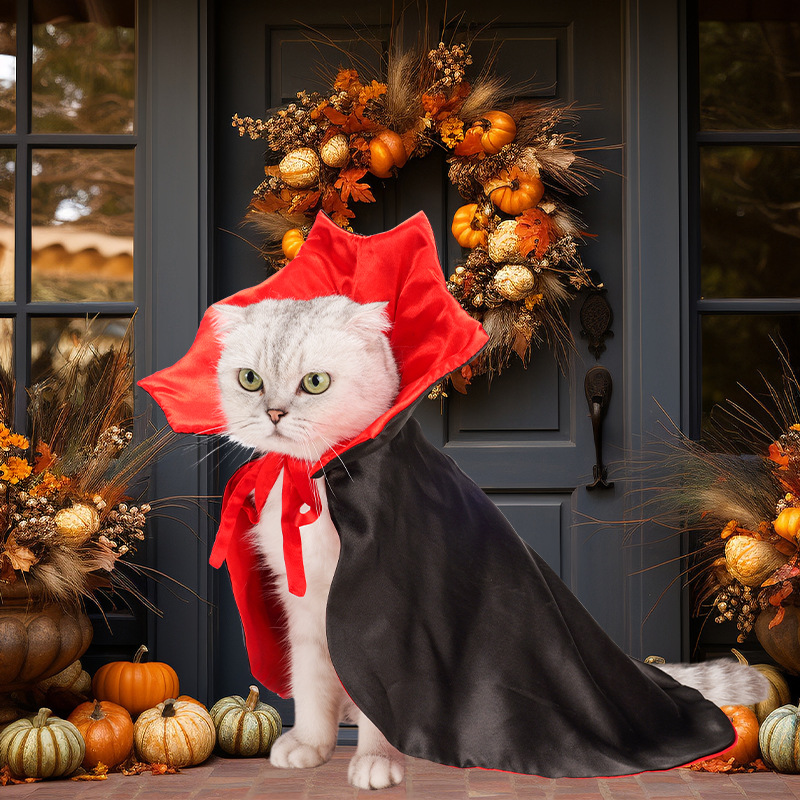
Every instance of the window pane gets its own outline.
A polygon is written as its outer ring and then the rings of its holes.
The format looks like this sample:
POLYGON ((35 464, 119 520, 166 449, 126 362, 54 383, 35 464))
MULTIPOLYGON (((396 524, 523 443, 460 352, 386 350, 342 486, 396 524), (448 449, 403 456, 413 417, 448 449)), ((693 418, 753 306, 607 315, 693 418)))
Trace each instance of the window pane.
POLYGON ((31 203, 32 237, 31 291, 33 301, 128 301, 133 299, 134 163, 133 150, 36 149, 32 155, 31 203))
POLYGON ((702 333, 702 399, 703 429, 713 406, 728 399, 750 408, 754 405, 740 385, 757 395, 766 395, 763 376, 776 388, 781 389, 781 369, 777 350, 771 340, 782 341, 792 358, 795 370, 800 371, 800 316, 784 314, 770 315, 732 315, 705 315, 701 317, 702 333))
POLYGON ((98 21, 54 21, 33 25, 32 100, 32 132, 130 133, 134 131, 135 58, 134 0, 115 0, 114 18, 98 21), (131 28, 115 23, 127 20, 131 28))
POLYGON ((800 147, 765 146, 757 147, 708 147, 701 148, 701 294, 705 297, 771 297, 800 296, 800 170, 800 147))
MULTIPOLYGON (((705 130, 800 128, 800 8, 795 4, 783 4, 788 19, 737 21, 735 12, 719 14, 726 19, 701 19, 699 26, 699 76, 701 128, 705 130)), ((758 15, 758 4, 747 4, 751 13, 758 15)))
POLYGON ((74 363, 80 357, 80 366, 87 367, 94 354, 101 355, 113 349, 118 349, 128 330, 131 319, 114 317, 77 318, 71 317, 33 317, 30 322, 31 326, 31 384, 40 380, 52 370, 57 370, 69 363, 74 363), (91 348, 81 347, 91 341, 91 348))
POLYGON ((0 317, 0 421, 10 427, 13 422, 14 394, 13 359, 14 335, 14 322, 12 318, 6 317, 0 317))
POLYGON ((0 301, 14 301, 15 211, 15 151, 11 149, 0 149, 0 301))
MULTIPOLYGON (((16 23, 7 20, 0 22, 0 132, 15 132, 16 108, 16 23)), ((5 18, 14 12, 10 9, 6 9, 5 18)))

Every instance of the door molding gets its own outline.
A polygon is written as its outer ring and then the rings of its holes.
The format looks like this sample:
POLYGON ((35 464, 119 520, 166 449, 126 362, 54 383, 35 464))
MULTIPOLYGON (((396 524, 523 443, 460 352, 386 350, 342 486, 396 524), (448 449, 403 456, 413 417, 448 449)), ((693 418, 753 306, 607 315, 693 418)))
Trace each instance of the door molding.
MULTIPOLYGON (((624 341, 626 417, 625 449, 633 455, 655 437, 663 438, 659 421, 665 419, 656 401, 676 424, 682 427, 685 407, 686 320, 686 246, 681 234, 686 211, 683 148, 683 0, 627 0, 626 53, 625 254, 625 298, 622 324, 624 341)), ((661 543, 667 532, 650 524, 635 530, 626 558, 629 602, 628 637, 630 654, 641 657, 655 652, 673 661, 688 655, 683 637, 679 561, 640 573, 648 566, 663 563, 682 554, 680 537, 676 535, 661 543), (657 606, 645 624, 639 624, 657 601, 657 606)), ((642 486, 632 483, 625 514, 630 521, 641 517, 642 486)))

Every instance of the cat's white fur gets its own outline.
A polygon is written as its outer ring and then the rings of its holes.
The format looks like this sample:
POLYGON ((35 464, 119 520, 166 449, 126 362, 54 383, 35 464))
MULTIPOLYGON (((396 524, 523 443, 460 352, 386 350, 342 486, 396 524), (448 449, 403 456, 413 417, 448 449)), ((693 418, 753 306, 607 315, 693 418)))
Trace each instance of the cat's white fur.
MULTIPOLYGON (((260 452, 275 451, 309 461, 317 459, 332 445, 351 439, 391 406, 399 387, 398 371, 386 334, 390 327, 384 303, 360 305, 344 297, 334 296, 305 301, 271 299, 245 308, 221 307, 216 324, 224 347, 217 372, 229 438, 260 452), (312 396, 299 389, 302 377, 310 372, 327 372, 332 377, 329 390, 312 396), (263 391, 248 392, 239 385, 239 370, 252 368, 264 381, 263 391), (287 412, 275 423, 267 412, 271 408, 287 412)), ((273 744, 270 763, 278 767, 315 767, 328 761, 334 751, 340 720, 358 723, 358 745, 349 767, 349 781, 358 788, 377 789, 396 785, 404 779, 405 759, 348 698, 335 672, 328 652, 325 624, 327 598, 339 554, 339 536, 329 515, 323 478, 316 481, 322 507, 318 520, 301 528, 302 549, 307 588, 303 598, 289 593, 281 530, 282 474, 271 490, 252 536, 276 581, 279 595, 287 614, 292 693, 295 703, 295 725, 273 744)))
MULTIPOLYGON (((221 306, 216 321, 223 348, 218 374, 223 410, 227 419, 227 435, 236 442, 262 452, 275 451, 313 462, 332 445, 352 438, 391 406, 399 386, 398 372, 386 334, 390 327, 382 302, 362 306, 340 295, 309 300, 268 300, 243 308, 221 306), (331 375, 331 387, 321 395, 308 395, 299 388, 304 374, 324 371, 331 375), (265 381, 262 391, 248 392, 238 382, 240 369, 253 369, 265 381), (286 413, 276 423, 266 412, 277 408, 286 413)), ((329 515, 323 478, 316 481, 322 509, 317 521, 300 529, 307 588, 303 598, 288 593, 281 528, 282 474, 269 494, 252 537, 274 576, 281 600, 287 613, 292 692, 295 702, 295 725, 274 743, 270 760, 276 767, 313 767, 325 763, 333 754, 340 720, 358 723, 358 746, 349 766, 349 780, 355 787, 376 789, 396 785, 404 779, 404 758, 348 698, 335 672, 328 651, 325 624, 326 601, 339 555, 339 536, 329 515)), ((695 688, 716 704, 749 704, 767 697, 768 683, 758 671, 726 660, 692 665, 658 665, 679 681, 695 688)))

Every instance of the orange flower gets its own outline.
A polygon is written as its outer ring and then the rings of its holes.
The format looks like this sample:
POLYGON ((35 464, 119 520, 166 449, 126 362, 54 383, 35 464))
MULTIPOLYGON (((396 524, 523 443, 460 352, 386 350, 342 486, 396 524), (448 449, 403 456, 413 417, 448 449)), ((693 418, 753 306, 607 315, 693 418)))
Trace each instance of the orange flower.
POLYGON ((14 433, 8 437, 8 441, 11 446, 16 447, 20 449, 27 449, 29 446, 29 441, 24 435, 14 433))
POLYGON ((32 466, 24 459, 14 457, 10 457, 7 462, 0 467, 0 479, 5 480, 13 484, 17 484, 21 480, 26 478, 32 473, 32 466))
POLYGON ((461 141, 464 139, 464 123, 456 117, 450 116, 440 124, 440 135, 443 142, 446 146, 452 149, 461 141))
POLYGON ((30 495, 36 497, 50 494, 54 494, 70 483, 69 478, 63 477, 57 477, 48 471, 43 474, 41 482, 29 490, 30 495))

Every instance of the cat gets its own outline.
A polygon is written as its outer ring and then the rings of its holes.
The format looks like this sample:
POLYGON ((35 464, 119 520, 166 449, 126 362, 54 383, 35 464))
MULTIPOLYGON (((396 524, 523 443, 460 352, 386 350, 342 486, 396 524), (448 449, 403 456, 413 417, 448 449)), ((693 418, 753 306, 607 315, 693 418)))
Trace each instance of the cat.
MULTIPOLYGON (((391 407, 400 386, 399 370, 387 336, 391 326, 384 303, 360 304, 340 295, 304 300, 268 299, 246 307, 218 305, 215 323, 222 350, 217 373, 223 412, 227 421, 226 434, 233 442, 261 453, 275 452, 313 463, 332 446, 350 440, 391 407)), ((328 511, 323 477, 316 481, 321 506, 318 520, 300 529, 307 590, 302 598, 289 592, 281 531, 282 475, 272 488, 250 537, 273 575, 287 616, 292 692, 295 702, 295 725, 272 746, 271 763, 278 768, 304 768, 322 765, 332 756, 341 720, 358 723, 358 744, 347 773, 351 785, 363 789, 381 789, 403 782, 404 758, 347 696, 331 663, 326 636, 326 602, 339 555, 339 537, 328 511)), ((713 665, 658 665, 718 704, 752 703, 767 695, 766 679, 748 666, 716 661, 713 665)))

